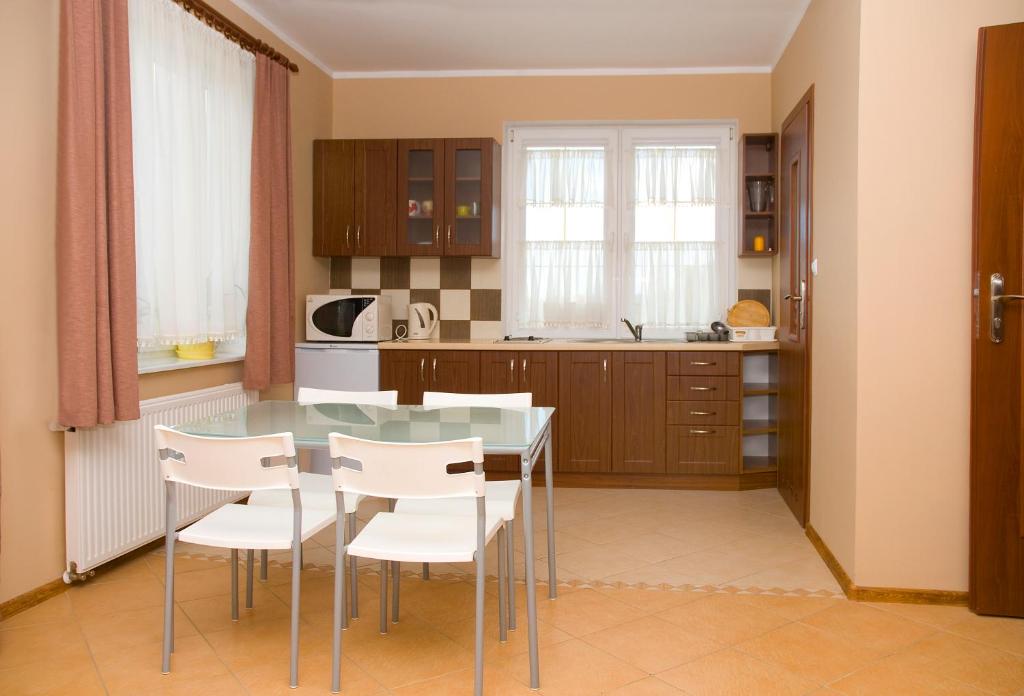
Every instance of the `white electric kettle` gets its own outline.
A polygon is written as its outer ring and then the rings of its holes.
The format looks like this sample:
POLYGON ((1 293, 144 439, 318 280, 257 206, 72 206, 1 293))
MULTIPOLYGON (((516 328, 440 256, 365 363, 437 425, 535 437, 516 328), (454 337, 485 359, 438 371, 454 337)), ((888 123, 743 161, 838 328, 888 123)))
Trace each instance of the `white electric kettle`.
POLYGON ((439 314, 437 308, 433 305, 429 303, 413 303, 408 306, 408 339, 428 339, 431 335, 438 323, 439 314))

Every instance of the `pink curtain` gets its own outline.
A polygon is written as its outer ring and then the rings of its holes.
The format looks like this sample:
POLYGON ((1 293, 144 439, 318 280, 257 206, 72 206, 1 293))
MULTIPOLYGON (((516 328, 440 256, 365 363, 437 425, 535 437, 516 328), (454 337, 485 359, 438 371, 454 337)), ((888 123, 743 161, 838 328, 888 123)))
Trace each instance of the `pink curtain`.
POLYGON ((249 264, 249 294, 246 323, 247 343, 243 382, 247 389, 265 389, 271 385, 292 382, 294 378, 294 269, 289 71, 286 67, 258 53, 256 61, 251 177, 251 228, 249 264))
POLYGON ((57 272, 58 299, 59 419, 66 426, 90 426, 139 418, 139 403, 136 346, 136 303, 132 137, 127 0, 61 0, 61 20, 58 135, 57 272))

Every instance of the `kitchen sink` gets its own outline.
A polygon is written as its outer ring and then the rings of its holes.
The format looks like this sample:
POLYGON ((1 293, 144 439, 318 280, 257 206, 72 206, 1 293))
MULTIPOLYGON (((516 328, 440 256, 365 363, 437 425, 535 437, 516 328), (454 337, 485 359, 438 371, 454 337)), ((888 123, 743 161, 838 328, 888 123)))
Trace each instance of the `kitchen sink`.
MULTIPOLYGON (((568 342, 579 343, 602 344, 630 344, 639 343, 632 338, 582 338, 580 339, 569 339, 568 342)), ((665 343, 681 343, 686 342, 684 338, 653 338, 649 339, 643 339, 640 343, 650 344, 665 343)))

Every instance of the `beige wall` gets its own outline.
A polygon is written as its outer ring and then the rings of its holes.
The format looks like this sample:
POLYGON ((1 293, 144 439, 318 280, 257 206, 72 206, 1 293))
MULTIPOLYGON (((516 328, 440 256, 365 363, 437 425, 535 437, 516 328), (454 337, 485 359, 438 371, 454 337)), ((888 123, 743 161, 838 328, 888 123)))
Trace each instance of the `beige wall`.
POLYGON ((971 227, 974 102, 977 33, 978 27, 1024 20, 1024 4, 1019 0, 862 0, 859 123, 858 232, 858 426, 856 582, 871 586, 899 586, 966 590, 968 567, 969 418, 971 295, 971 227), (926 348, 918 339, 929 336, 926 348))
MULTIPOLYGON (((0 378, 0 602, 58 578, 64 568, 64 525, 63 436, 49 432, 47 425, 57 414, 56 402, 55 229, 57 70, 59 23, 57 0, 8 0, 0 4, 0 61, 19 68, 3 71, 0 130, 7 135, 0 177, 0 257, 4 264, 0 277, 0 296, 8 298, 3 325, 0 378)), ((290 50, 226 0, 210 0, 214 6, 253 33, 289 53, 302 71, 292 79, 293 160, 295 204, 297 325, 302 319, 302 298, 307 292, 328 286, 327 264, 311 256, 311 140, 331 136, 331 78, 290 50)), ((143 398, 238 381, 242 371, 237 363, 145 376, 140 387, 143 398)), ((272 391, 280 395, 291 391, 286 385, 272 391)))
MULTIPOLYGON (((766 132, 771 127, 769 74, 739 74, 733 75, 633 76, 601 77, 529 77, 335 80, 334 89, 334 138, 491 137, 503 141, 503 124, 508 121, 575 120, 591 121, 606 120, 738 119, 740 132, 766 132)), ((739 259, 737 276, 738 288, 771 288, 771 261, 766 259, 739 259)))
POLYGON ((857 312, 857 121, 859 33, 859 2, 848 0, 814 0, 772 74, 772 126, 780 132, 784 120, 813 83, 814 91, 813 181, 812 186, 813 254, 819 262, 819 276, 812 278, 813 338, 812 348, 811 483, 811 523, 850 574, 854 572, 857 385, 856 339, 858 328, 851 319, 857 312))

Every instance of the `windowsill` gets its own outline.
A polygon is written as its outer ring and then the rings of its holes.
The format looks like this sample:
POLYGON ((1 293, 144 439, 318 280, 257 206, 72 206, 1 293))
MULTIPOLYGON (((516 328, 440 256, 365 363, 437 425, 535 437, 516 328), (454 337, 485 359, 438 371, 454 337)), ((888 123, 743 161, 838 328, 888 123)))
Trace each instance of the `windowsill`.
POLYGON ((138 356, 138 375, 177 370, 243 361, 245 357, 244 353, 232 352, 225 352, 210 359, 200 360, 191 360, 181 359, 172 354, 163 353, 147 357, 142 355, 138 356))

